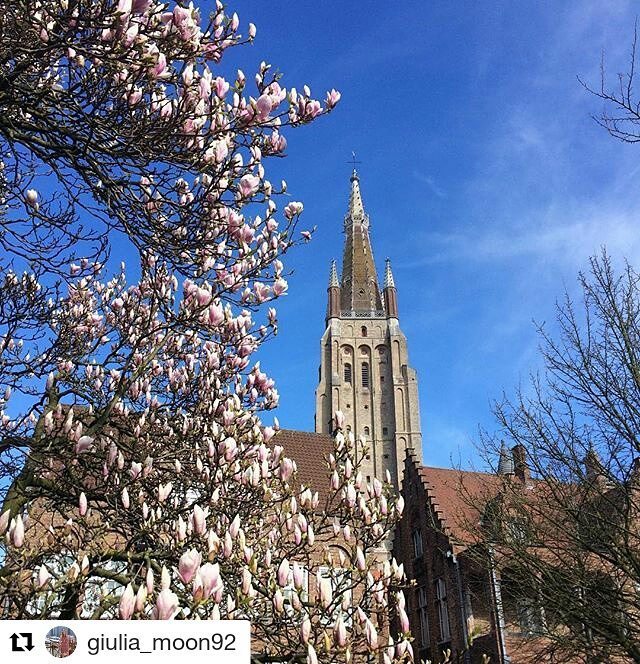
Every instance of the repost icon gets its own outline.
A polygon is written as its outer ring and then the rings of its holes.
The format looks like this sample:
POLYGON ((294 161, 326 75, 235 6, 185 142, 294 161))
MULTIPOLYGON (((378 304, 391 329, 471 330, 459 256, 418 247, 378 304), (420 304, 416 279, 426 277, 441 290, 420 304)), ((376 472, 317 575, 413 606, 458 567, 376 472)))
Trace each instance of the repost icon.
POLYGON ((250 621, 160 621, 151 620, 129 621, 101 620, 69 621, 66 625, 55 621, 0 621, 0 661, 18 664, 29 660, 41 663, 56 658, 72 657, 72 664, 99 664, 108 660, 112 663, 115 655, 120 664, 128 664, 165 659, 188 656, 191 664, 197 664, 197 660, 210 663, 214 655, 217 664, 250 664, 250 621))

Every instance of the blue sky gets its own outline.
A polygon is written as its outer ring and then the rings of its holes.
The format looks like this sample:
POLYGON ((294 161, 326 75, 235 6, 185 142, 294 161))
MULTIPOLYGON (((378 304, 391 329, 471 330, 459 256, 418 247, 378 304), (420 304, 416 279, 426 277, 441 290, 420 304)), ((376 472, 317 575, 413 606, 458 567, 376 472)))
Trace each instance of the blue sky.
POLYGON ((425 464, 481 464, 474 448, 479 426, 496 429, 489 405, 504 392, 510 393, 538 367, 536 321, 553 327, 554 303, 566 288, 576 294, 576 272, 587 267, 587 258, 605 244, 616 260, 640 260, 638 173, 640 169, 640 148, 615 142, 591 120, 602 104, 579 85, 577 75, 597 85, 602 51, 614 85, 615 74, 626 69, 637 5, 616 0, 585 2, 311 2, 235 2, 241 21, 254 21, 259 29, 255 45, 234 56, 249 72, 262 58, 282 69, 286 86, 308 84, 316 95, 334 86, 344 95, 336 112, 311 127, 289 132, 289 157, 272 165, 270 171, 286 178, 293 198, 305 201, 304 225, 319 227, 312 244, 289 256, 290 294, 279 304, 280 335, 261 352, 263 367, 276 379, 282 398, 277 414, 283 426, 309 430, 313 427, 314 400, 330 258, 342 256, 341 226, 348 198, 351 150, 358 154, 364 203, 371 218, 375 259, 381 272, 385 256, 391 257, 399 294, 401 325, 408 338, 411 363, 418 370, 425 464))

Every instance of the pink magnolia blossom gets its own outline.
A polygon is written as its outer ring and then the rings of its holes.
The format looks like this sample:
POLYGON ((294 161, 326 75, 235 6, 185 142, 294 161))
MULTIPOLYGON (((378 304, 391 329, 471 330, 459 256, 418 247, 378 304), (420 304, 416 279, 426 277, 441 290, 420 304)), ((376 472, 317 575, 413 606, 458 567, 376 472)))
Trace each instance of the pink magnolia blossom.
POLYGON ((76 454, 79 454, 85 452, 90 449, 93 444, 94 440, 91 436, 85 435, 80 437, 76 444, 75 448, 76 454))
POLYGON ((28 205, 34 208, 38 205, 38 192, 34 189, 29 189, 26 193, 25 198, 28 205))
POLYGON ((253 175, 247 174, 240 179, 239 184, 239 192, 241 197, 246 199, 253 195, 258 189, 260 182, 260 178, 253 175))
POLYGON ((326 108, 330 109, 334 108, 340 100, 341 96, 340 92, 333 89, 328 92, 325 102, 326 108))
POLYGON ((178 568, 178 572, 180 577, 184 583, 188 583, 193 579, 197 572, 202 560, 201 555, 197 550, 191 549, 183 554, 179 559, 178 568))
POLYGON ((301 214, 303 210, 303 204, 300 202, 293 201, 289 203, 284 209, 284 213, 286 218, 290 219, 297 215, 301 214))
POLYGON ((222 581, 220 575, 220 571, 219 564, 206 563, 200 567, 197 574, 195 585, 201 587, 203 598, 207 599, 217 592, 222 590, 222 581))
POLYGON ((156 606, 154 612, 154 617, 159 620, 171 620, 179 610, 179 599, 177 595, 168 588, 164 588, 159 594, 156 602, 156 606))

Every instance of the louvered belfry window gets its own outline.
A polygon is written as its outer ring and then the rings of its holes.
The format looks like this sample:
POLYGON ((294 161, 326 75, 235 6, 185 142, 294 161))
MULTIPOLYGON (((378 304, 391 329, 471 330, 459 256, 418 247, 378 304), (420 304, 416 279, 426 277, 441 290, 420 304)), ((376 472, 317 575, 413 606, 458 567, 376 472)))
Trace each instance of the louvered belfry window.
POLYGON ((369 387, 369 365, 366 361, 362 365, 362 387, 367 388, 369 387))

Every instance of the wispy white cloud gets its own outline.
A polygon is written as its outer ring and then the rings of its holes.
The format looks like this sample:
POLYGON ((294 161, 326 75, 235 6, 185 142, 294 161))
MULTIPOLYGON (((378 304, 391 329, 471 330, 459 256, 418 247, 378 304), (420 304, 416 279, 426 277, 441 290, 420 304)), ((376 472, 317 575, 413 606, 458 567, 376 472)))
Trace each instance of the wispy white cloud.
POLYGON ((604 245, 611 254, 624 254, 631 262, 640 260, 640 234, 638 230, 640 210, 636 213, 611 211, 601 212, 594 210, 573 213, 569 218, 559 210, 548 211, 549 216, 542 224, 531 218, 530 223, 520 228, 506 227, 493 225, 487 228, 474 227, 449 233, 426 233, 422 242, 434 249, 420 260, 422 264, 461 261, 492 262, 516 259, 534 259, 557 262, 567 266, 574 267, 582 265, 589 256, 599 252, 604 245))
POLYGON ((412 174, 415 179, 424 184, 426 184, 433 194, 439 198, 443 199, 447 197, 447 193, 438 185, 433 177, 427 174, 414 170, 412 174))

